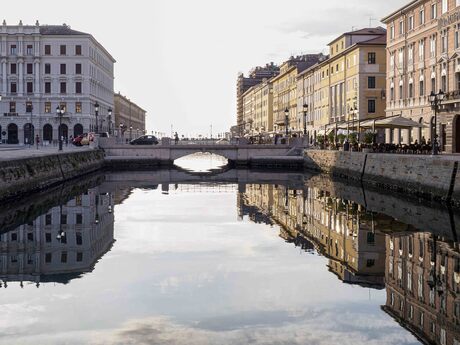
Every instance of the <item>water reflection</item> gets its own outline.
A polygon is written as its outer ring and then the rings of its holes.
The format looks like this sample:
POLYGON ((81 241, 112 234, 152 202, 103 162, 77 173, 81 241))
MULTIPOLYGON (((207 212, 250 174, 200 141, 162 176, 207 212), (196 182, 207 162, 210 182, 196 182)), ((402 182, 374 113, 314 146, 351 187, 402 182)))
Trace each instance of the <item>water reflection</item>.
POLYGON ((5 312, 0 317, 0 343, 99 344, 153 343, 158 344, 244 344, 326 344, 335 343, 412 344, 421 343, 459 345, 460 279, 459 216, 451 210, 384 195, 322 176, 240 170, 226 170, 219 174, 194 174, 179 169, 115 173, 92 176, 6 207, 0 213, 0 279, 2 286, 0 304, 5 312), (28 283, 41 289, 24 289, 27 294, 19 294, 28 283))
POLYGON ((26 282, 34 283, 38 287, 43 283, 49 282, 67 284, 73 279, 80 278, 83 273, 92 272, 97 261, 111 248, 114 241, 114 232, 113 197, 111 193, 99 193, 99 187, 91 188, 63 203, 47 210, 42 214, 15 228, 0 234, 0 286, 7 287, 11 283, 18 282, 22 288, 26 282))
MULTIPOLYGON (((379 289, 386 288, 387 302, 381 308, 421 341, 428 344, 460 344, 460 248, 457 239, 458 228, 452 223, 456 217, 452 214, 444 219, 445 226, 431 233, 415 228, 413 224, 405 224, 393 218, 366 210, 363 206, 349 200, 339 198, 320 188, 291 189, 281 186, 255 184, 245 186, 245 191, 238 196, 240 216, 248 215, 252 221, 280 225, 280 237, 309 252, 312 248, 329 259, 328 269, 345 283, 371 287, 379 289)), ((414 224, 419 224, 421 220, 413 219, 414 224)), ((411 213, 406 207, 405 212, 411 213)), ((394 213, 401 213, 400 209, 394 213)))

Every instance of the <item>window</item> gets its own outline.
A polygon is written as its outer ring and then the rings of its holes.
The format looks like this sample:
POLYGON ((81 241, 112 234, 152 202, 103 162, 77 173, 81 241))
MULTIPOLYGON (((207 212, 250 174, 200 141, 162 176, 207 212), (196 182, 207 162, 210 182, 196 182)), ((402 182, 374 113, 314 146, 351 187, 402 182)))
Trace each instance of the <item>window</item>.
POLYGON ((45 241, 48 243, 52 242, 51 241, 51 233, 46 233, 45 236, 45 241))
POLYGON ((47 74, 51 74, 51 65, 49 64, 45 64, 45 72, 43 73, 47 74))
POLYGON ((10 91, 12 94, 16 94, 17 92, 17 84, 14 82, 13 81, 10 85, 10 91))
POLYGON ((67 93, 67 86, 66 82, 61 82, 60 85, 60 93, 63 94, 67 93))
POLYGON ((79 63, 78 62, 75 66, 75 74, 79 74, 78 75, 82 74, 82 65, 79 63))
POLYGON ((45 45, 45 55, 51 55, 51 45, 45 45))
POLYGON ((82 113, 82 106, 81 102, 76 102, 75 105, 75 112, 78 113, 82 113))
POLYGON ((10 74, 17 74, 17 64, 15 63, 11 63, 10 66, 10 74))
POLYGON ((67 110, 67 106, 66 102, 60 102, 59 107, 60 105, 60 108, 64 110, 64 114, 67 110))
POLYGON ((425 93, 424 80, 420 80, 419 89, 420 89, 419 92, 420 96, 424 96, 425 93))
POLYGON ((76 257, 76 261, 78 262, 82 262, 83 260, 83 253, 81 252, 77 252, 76 257))
POLYGON ((26 87, 27 94, 32 94, 33 92, 33 82, 27 82, 26 87))
POLYGON ((442 14, 445 14, 448 10, 448 0, 442 0, 442 14))
POLYGON ((425 11, 423 7, 422 7, 419 13, 419 17, 420 25, 423 25, 425 22, 425 11))
POLYGON ((409 83, 409 98, 413 98, 414 94, 413 96, 413 83, 409 83))
POLYGON ((368 102, 368 113, 375 113, 376 111, 376 103, 375 99, 369 99, 368 102))
POLYGON ((375 89, 376 85, 376 78, 374 76, 370 76, 369 78, 368 76, 368 88, 371 89, 375 89))
POLYGON ((419 43, 419 61, 424 61, 424 59, 425 53, 424 55, 425 47, 424 40, 421 40, 419 43))
POLYGON ((447 34, 445 31, 441 37, 441 51, 442 53, 446 53, 447 51, 447 43, 448 45, 447 38, 447 34))
POLYGON ((62 253, 61 251, 61 263, 66 263, 67 261, 67 252, 63 251, 62 253))
POLYGON ((432 58, 436 56, 436 39, 433 35, 430 40, 430 57, 432 58))
POLYGON ((76 82, 75 85, 75 93, 77 94, 81 94, 82 92, 82 83, 80 82, 76 82))
POLYGON ((372 52, 368 53, 368 63, 371 64, 375 64, 376 62, 376 54, 375 52, 372 52))
POLYGON ((404 22, 401 20, 399 23, 399 35, 403 35, 404 33, 404 22))
POLYGON ((66 73, 66 64, 60 64, 60 73, 61 75, 65 75, 66 73))
POLYGON ((45 113, 51 113, 51 102, 45 102, 45 113))
POLYGON ((455 49, 458 49, 460 46, 460 37, 458 29, 457 30, 456 32, 455 30, 454 43, 455 49))
POLYGON ((31 45, 27 45, 26 50, 27 55, 33 55, 33 46, 31 45))
POLYGON ((12 233, 11 236, 11 240, 12 242, 16 242, 17 240, 17 233, 12 233))
POLYGON ((26 102, 26 113, 32 113, 33 107, 33 105, 31 101, 27 101, 29 102, 26 102))
POLYGON ((26 69, 27 74, 33 74, 33 65, 32 63, 28 63, 26 69))
POLYGON ((66 214, 62 214, 61 216, 61 220, 60 224, 62 225, 66 225, 67 223, 67 216, 66 214))
POLYGON ((431 91, 435 92, 435 94, 437 90, 436 89, 436 80, 437 79, 433 78, 431 80, 431 91))
POLYGON ((368 232, 367 235, 367 243, 370 244, 375 244, 375 233, 371 232, 368 232))
POLYGON ((441 79, 441 88, 443 92, 447 92, 447 78, 446 76, 442 76, 441 79))
POLYGON ((45 82, 45 94, 50 94, 51 92, 51 82, 45 82))
POLYGON ((433 3, 431 6, 431 17, 432 21, 434 19, 436 19, 437 15, 437 7, 436 3, 433 3))
POLYGON ((66 45, 60 45, 60 55, 66 55, 66 45))
POLYGON ((76 224, 82 224, 83 222, 82 223, 83 219, 82 214, 76 214, 76 224))
POLYGON ((51 263, 52 259, 52 253, 46 253, 45 256, 45 263, 51 263))
POLYGON ((367 259, 366 266, 369 267, 373 267, 375 264, 375 260, 373 259, 367 259))
POLYGON ((82 46, 80 45, 76 45, 75 48, 75 55, 79 55, 78 56, 82 55, 82 46))
POLYGON ((391 26, 390 29, 390 38, 393 39, 395 38, 395 30, 394 26, 391 26))
POLYGON ((34 240, 34 238, 33 233, 27 233, 27 241, 29 242, 33 242, 34 240))
POLYGON ((414 28, 414 18, 415 17, 411 16, 409 18, 409 30, 413 30, 414 28))
POLYGON ((10 54, 12 55, 16 55, 17 53, 17 46, 15 45, 11 45, 10 48, 10 54))
POLYGON ((52 216, 51 214, 47 214, 45 217, 45 225, 51 225, 52 223, 52 216))
POLYGON ((78 245, 82 245, 83 240, 82 239, 82 234, 79 232, 77 232, 76 235, 76 244, 78 245))

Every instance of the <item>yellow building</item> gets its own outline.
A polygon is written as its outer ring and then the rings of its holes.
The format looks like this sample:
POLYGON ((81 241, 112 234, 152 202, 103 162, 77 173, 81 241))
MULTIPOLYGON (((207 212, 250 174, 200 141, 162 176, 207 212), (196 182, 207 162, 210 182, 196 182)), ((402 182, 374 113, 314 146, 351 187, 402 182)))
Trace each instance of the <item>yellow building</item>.
POLYGON ((385 116, 386 61, 386 30, 380 27, 376 27, 345 33, 329 43, 329 57, 324 61, 312 66, 298 76, 297 84, 299 97, 297 101, 298 122, 302 122, 301 104, 308 104, 307 116, 302 123, 308 127, 308 136, 315 139, 317 134, 324 134, 326 130, 332 129, 334 124, 352 122, 354 117, 355 121, 385 116), (351 109, 355 110, 353 116, 351 109))
POLYGON ((272 79, 273 87, 273 121, 274 131, 282 133, 286 131, 286 126, 290 133, 297 132, 301 132, 303 129, 302 124, 298 122, 297 107, 297 78, 298 74, 315 64, 323 58, 323 54, 312 54, 295 57, 292 57, 281 65, 280 70, 280 74, 272 79))

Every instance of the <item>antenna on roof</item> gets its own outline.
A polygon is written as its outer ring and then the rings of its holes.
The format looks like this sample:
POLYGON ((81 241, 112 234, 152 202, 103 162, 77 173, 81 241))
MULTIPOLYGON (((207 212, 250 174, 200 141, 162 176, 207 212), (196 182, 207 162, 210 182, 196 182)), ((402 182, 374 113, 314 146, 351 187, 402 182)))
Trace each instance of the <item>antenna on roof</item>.
POLYGON ((369 18, 369 28, 372 28, 372 22, 377 20, 374 18, 373 19, 371 15, 369 18))

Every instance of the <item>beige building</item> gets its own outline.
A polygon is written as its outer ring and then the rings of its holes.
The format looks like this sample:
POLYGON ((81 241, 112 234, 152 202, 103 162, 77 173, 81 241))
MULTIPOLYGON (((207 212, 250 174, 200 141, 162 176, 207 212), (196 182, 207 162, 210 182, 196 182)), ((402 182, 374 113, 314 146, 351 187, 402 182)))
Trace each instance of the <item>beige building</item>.
POLYGON ((316 138, 316 134, 324 134, 327 128, 332 129, 331 124, 349 122, 362 120, 385 116, 386 40, 386 30, 380 27, 375 28, 367 28, 345 33, 329 43, 329 57, 299 74, 297 78, 297 122, 307 129, 307 133, 310 138, 316 138), (304 118, 303 104, 308 105, 308 109, 304 118), (356 110, 352 116, 350 109, 356 110))
POLYGON ((273 85, 270 80, 264 79, 263 81, 247 90, 243 95, 243 114, 244 134, 253 135, 265 134, 273 131, 273 85))
POLYGON ((146 120, 146 111, 130 100, 126 97, 119 93, 114 95, 114 123, 115 127, 114 130, 121 131, 126 139, 132 139, 140 136, 146 134, 145 118, 146 120))
POLYGON ((434 138, 434 113, 428 97, 433 90, 436 94, 440 89, 446 94, 446 98, 443 102, 437 120, 436 132, 440 149, 447 152, 460 152, 460 56, 460 2, 456 0, 421 0, 411 2, 381 20, 386 24, 389 33, 387 39, 388 54, 387 87, 388 92, 387 105, 387 116, 396 115, 401 115, 424 125, 424 129, 405 130, 387 134, 387 139, 397 142, 409 143, 416 140, 420 141, 423 137, 427 140, 434 138))
POLYGON ((319 61, 324 58, 322 54, 311 54, 300 56, 292 57, 281 65, 280 70, 280 74, 272 79, 273 87, 273 120, 274 131, 279 132, 285 132, 287 128, 290 133, 295 132, 301 132, 303 128, 301 123, 298 122, 297 107, 297 77, 301 72, 315 64, 319 61))

